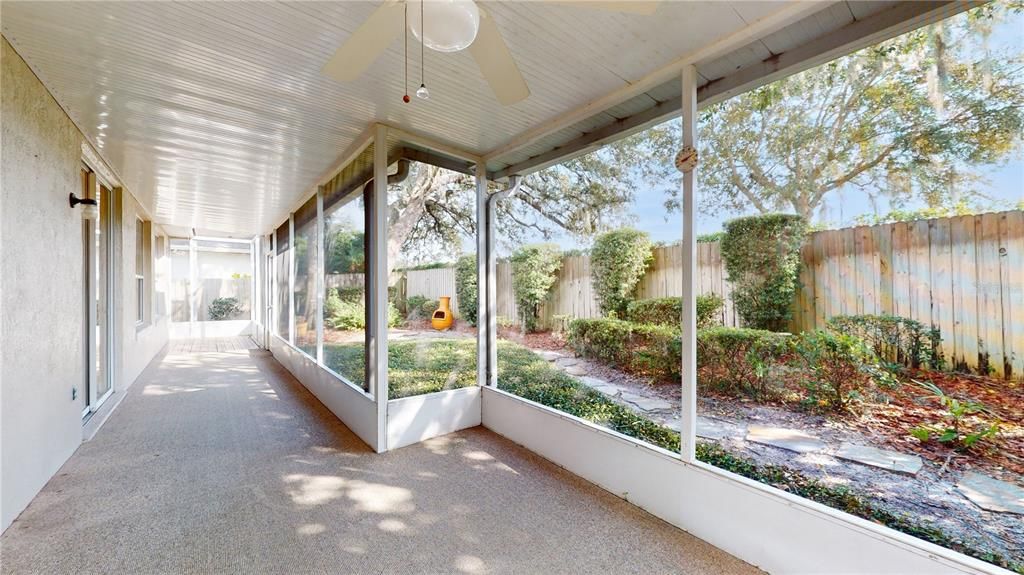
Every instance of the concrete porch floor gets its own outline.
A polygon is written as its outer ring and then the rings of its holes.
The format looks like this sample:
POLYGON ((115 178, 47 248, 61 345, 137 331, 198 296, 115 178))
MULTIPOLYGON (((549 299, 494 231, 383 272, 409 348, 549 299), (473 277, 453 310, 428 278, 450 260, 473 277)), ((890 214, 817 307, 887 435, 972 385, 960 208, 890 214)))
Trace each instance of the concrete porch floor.
POLYGON ((544 573, 692 573, 759 573, 756 569, 634 507, 481 427, 376 456, 266 352, 228 345, 211 352, 211 346, 173 345, 170 352, 150 365, 94 439, 82 445, 0 539, 0 570, 4 573, 544 573))

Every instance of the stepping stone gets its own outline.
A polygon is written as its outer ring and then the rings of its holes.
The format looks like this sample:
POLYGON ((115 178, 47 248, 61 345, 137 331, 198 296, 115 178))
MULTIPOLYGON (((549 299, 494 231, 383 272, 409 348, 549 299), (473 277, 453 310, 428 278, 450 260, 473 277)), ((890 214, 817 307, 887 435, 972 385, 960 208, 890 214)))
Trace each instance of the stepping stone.
POLYGON ((578 364, 580 361, 574 358, 562 356, 554 360, 557 366, 564 368, 574 366, 578 364))
POLYGON ((574 365, 564 366, 564 370, 567 374, 575 376, 582 376, 586 375, 587 371, 584 367, 573 364, 574 365))
POLYGON ((837 458, 910 475, 916 475, 923 465, 922 460, 916 456, 893 451, 883 450, 868 446, 849 443, 842 443, 835 454, 837 458))
POLYGON ((660 411, 671 410, 675 407, 669 402, 659 398, 641 396, 630 392, 623 392, 620 397, 624 400, 634 405, 641 410, 646 412, 653 411, 660 411))
POLYGON ((747 441, 771 446, 799 453, 805 453, 823 450, 827 446, 821 440, 800 430, 758 426, 750 426, 746 437, 747 441))
POLYGON ((965 474, 957 484, 957 488, 969 499, 980 508, 990 511, 1019 514, 1024 516, 1024 488, 975 472, 970 472, 965 474))
POLYGON ((542 358, 549 362, 553 362, 566 356, 558 352, 552 351, 547 351, 543 350, 541 351, 536 351, 535 353, 542 358))
POLYGON ((730 428, 722 422, 712 419, 698 416, 696 423, 696 436, 718 440, 723 439, 730 436, 730 428))

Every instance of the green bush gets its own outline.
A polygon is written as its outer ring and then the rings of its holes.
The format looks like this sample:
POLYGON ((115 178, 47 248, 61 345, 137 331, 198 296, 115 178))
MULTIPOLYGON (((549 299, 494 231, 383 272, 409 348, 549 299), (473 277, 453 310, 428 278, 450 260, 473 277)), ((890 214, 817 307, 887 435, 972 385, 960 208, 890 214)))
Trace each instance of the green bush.
POLYGON ((852 411, 874 383, 892 383, 887 373, 881 367, 874 353, 862 339, 853 335, 820 330, 814 330, 801 333, 792 340, 790 347, 803 369, 803 384, 805 391, 804 404, 810 408, 832 411, 852 411))
POLYGON ((456 263, 455 270, 456 293, 458 298, 460 314, 464 320, 475 326, 477 324, 478 298, 477 258, 475 254, 461 257, 456 263))
POLYGON ((828 328, 834 332, 854 335, 864 340, 873 350, 877 356, 893 366, 901 366, 919 368, 941 369, 944 363, 940 347, 942 339, 939 328, 925 326, 921 322, 908 318, 889 315, 853 315, 851 316, 835 316, 828 320, 828 328))
MULTIPOLYGON (((324 305, 325 317, 324 322, 326 326, 336 330, 363 330, 366 326, 365 316, 366 312, 365 305, 361 298, 354 300, 341 297, 337 288, 331 288, 328 292, 324 305)), ((401 322, 401 315, 394 302, 388 301, 388 327, 397 327, 401 322)))
POLYGON ((538 329, 540 306, 557 279, 557 273, 561 266, 561 252, 556 244, 533 244, 522 247, 511 256, 513 290, 524 331, 533 332, 538 329))
MULTIPOLYGON (((682 299, 677 297, 667 297, 632 301, 628 305, 625 318, 635 323, 662 325, 680 328, 681 324, 682 299)), ((697 295, 696 301, 697 323, 698 328, 710 327, 716 323, 717 316, 724 303, 721 297, 714 294, 697 295)))
POLYGON ((681 361, 681 344, 678 330, 668 326, 639 324, 612 318, 597 318, 593 319, 574 319, 569 324, 567 338, 568 345, 579 355, 612 365, 629 372, 659 380, 679 377, 681 361))
POLYGON ((770 214, 733 219, 725 223, 725 235, 721 241, 722 256, 730 281, 735 286, 732 296, 737 312, 747 327, 777 331, 783 331, 791 318, 792 301, 798 286, 798 276, 801 264, 800 249, 807 232, 807 223, 801 216, 786 214, 770 214))
POLYGON ((208 307, 208 316, 211 321, 218 321, 231 319, 242 311, 241 306, 237 298, 233 297, 221 297, 213 300, 208 307))
POLYGON ((423 319, 430 318, 439 305, 438 300, 433 300, 421 295, 408 296, 406 301, 407 319, 423 319))
POLYGON ((787 351, 786 345, 789 335, 762 330, 743 328, 715 327, 698 330, 697 350, 698 384, 710 386, 718 391, 734 395, 746 395, 759 400, 767 399, 775 395, 772 376, 787 351))
POLYGON ((593 285, 602 315, 614 314, 620 318, 626 316, 627 306, 632 299, 637 285, 653 259, 653 246, 647 233, 628 228, 622 228, 598 235, 591 250, 590 261, 593 285))

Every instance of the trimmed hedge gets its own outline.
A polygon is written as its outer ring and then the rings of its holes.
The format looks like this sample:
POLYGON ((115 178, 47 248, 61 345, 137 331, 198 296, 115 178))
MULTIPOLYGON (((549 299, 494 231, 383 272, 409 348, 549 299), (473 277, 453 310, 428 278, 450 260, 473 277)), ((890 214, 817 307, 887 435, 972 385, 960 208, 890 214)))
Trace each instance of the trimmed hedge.
POLYGON ((736 395, 743 394, 759 399, 765 399, 775 394, 770 373, 786 353, 789 335, 762 330, 742 328, 715 327, 697 331, 697 350, 698 384, 709 385, 718 391, 736 395))
POLYGON ((478 300, 477 256, 472 254, 460 257, 455 266, 455 274, 456 292, 458 299, 460 316, 471 325, 477 325, 478 300))
POLYGON ((884 314, 880 315, 864 315, 834 316, 828 320, 828 329, 834 332, 854 335, 864 340, 872 349, 876 355, 892 365, 919 368, 942 369, 944 362, 940 347, 942 339, 940 330, 909 318, 884 314))
POLYGON ((612 318, 592 319, 574 319, 569 324, 567 339, 568 344, 578 355, 610 364, 629 372, 655 379, 679 378, 681 362, 681 342, 678 330, 667 326, 634 323, 612 318))
MULTIPOLYGON (((681 320, 682 300, 679 296, 638 300, 629 303, 626 316, 629 321, 640 324, 648 324, 669 326, 679 328, 681 320)), ((717 323, 717 315, 724 304, 722 298, 715 294, 697 295, 696 301, 697 323, 698 328, 711 327, 717 323)))
POLYGON ((545 244, 533 244, 520 247, 511 257, 513 291, 524 332, 536 332, 539 326, 540 307, 555 283, 562 261, 560 249, 556 244, 547 243, 545 244))
POLYGON ((782 332, 792 317, 792 301, 799 284, 798 277, 801 264, 800 249, 807 232, 807 224, 802 216, 789 214, 768 214, 734 219, 725 223, 725 235, 721 241, 722 257, 730 280, 734 285, 732 297, 737 311, 746 326, 782 332))
POLYGON ((591 250, 590 259, 593 286, 602 314, 607 316, 613 314, 621 319, 626 316, 628 304, 632 301, 636 287, 648 267, 653 261, 653 246, 647 233, 629 228, 621 228, 601 234, 597 237, 591 250))

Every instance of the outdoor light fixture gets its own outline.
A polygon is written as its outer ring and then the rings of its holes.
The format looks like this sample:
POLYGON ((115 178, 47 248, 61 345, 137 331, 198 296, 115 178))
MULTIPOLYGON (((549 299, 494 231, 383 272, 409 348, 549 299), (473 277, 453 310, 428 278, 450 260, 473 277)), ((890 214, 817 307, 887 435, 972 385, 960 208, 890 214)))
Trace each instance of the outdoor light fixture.
POLYGON ((82 204, 82 219, 87 220, 94 220, 98 218, 99 212, 98 203, 96 199, 86 198, 79 198, 73 193, 69 193, 69 203, 71 208, 75 208, 77 205, 82 204))
POLYGON ((408 24, 414 36, 430 49, 442 52, 455 52, 468 48, 476 38, 480 23, 480 13, 476 4, 471 0, 421 0, 421 11, 413 10, 408 24), (424 22, 429 22, 429 29, 424 26, 424 22))

